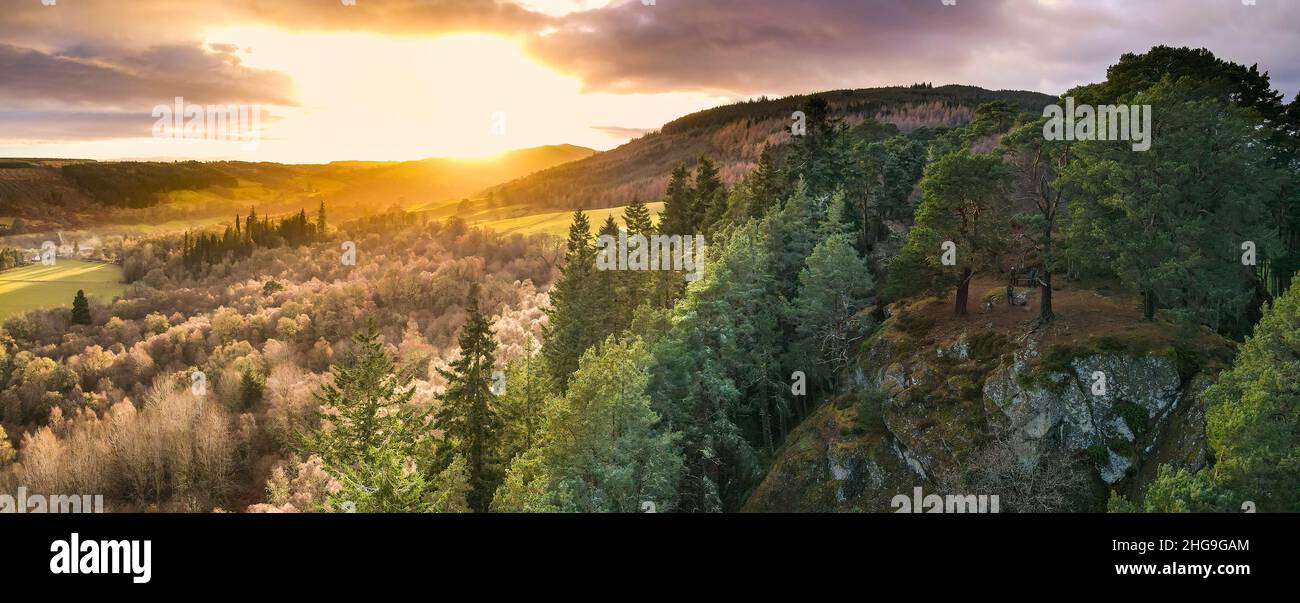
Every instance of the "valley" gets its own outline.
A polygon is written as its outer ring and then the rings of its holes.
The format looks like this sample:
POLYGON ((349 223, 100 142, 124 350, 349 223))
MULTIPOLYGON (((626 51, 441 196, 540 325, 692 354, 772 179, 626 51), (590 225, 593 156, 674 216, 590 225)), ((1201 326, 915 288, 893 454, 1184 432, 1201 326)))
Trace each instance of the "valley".
POLYGON ((110 263, 68 259, 59 261, 54 267, 35 264, 20 268, 0 272, 0 320, 33 310, 60 306, 71 307, 72 300, 78 290, 84 290, 87 296, 101 303, 111 303, 114 298, 122 295, 126 287, 120 267, 110 263))
MULTIPOLYGON (((912 492, 998 497, 998 512, 1232 511, 1246 495, 1262 509, 1295 510, 1287 423, 1238 419, 1242 406, 1293 417, 1295 404, 1257 371, 1295 348, 1294 244, 1268 215, 1295 216, 1278 187, 1239 182, 1227 193, 1186 174, 1255 170, 1280 183, 1295 174, 1266 154, 1258 116, 1192 88, 1147 82, 1154 70, 1201 64, 1196 52, 1155 47, 1146 55, 1124 56, 1106 81, 1069 91, 1082 97, 1124 87, 1134 100, 1176 104, 1202 120, 1160 132, 1145 155, 1101 141, 1046 139, 1040 115, 1059 98, 1031 92, 926 85, 827 92, 737 103, 682 117, 608 152, 563 145, 521 150, 482 160, 341 161, 324 165, 11 159, 0 162, 0 246, 7 269, 0 272, 0 488, 104 492, 109 510, 159 512, 639 512, 647 501, 662 512, 891 512, 896 497, 912 492), (694 277, 601 264, 598 237, 619 231, 707 240, 704 268, 694 277), (1180 154, 1204 121, 1234 140, 1222 153, 1189 157, 1180 154), (1243 265, 1233 252, 1240 240, 1258 242, 1267 266, 1243 265), (1166 173, 1174 193, 1150 194, 1141 177, 1166 173), (32 260, 44 246, 58 250, 52 267, 32 260), (89 301, 69 312, 78 289, 89 301)), ((1223 61, 1204 87, 1239 85, 1240 67, 1223 61)), ((1279 129, 1291 113, 1263 100, 1279 129)))

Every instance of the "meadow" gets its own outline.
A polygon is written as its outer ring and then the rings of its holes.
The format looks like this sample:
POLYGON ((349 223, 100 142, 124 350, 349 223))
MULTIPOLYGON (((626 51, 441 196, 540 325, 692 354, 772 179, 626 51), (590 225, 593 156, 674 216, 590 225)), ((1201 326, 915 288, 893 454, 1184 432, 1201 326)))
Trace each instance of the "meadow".
POLYGON ((87 296, 95 300, 110 302, 113 297, 122 295, 125 289, 120 266, 108 263, 77 260, 59 260, 55 266, 36 264, 0 273, 0 320, 31 310, 60 306, 70 307, 77 290, 84 290, 87 296))
MULTIPOLYGON (((472 222, 473 226, 485 227, 504 234, 516 233, 525 234, 548 234, 564 236, 573 220, 573 211, 558 211, 541 213, 524 216, 500 219, 491 219, 472 222)), ((625 206, 611 208, 584 210, 591 224, 597 229, 611 215, 622 225, 625 206)), ((657 220, 664 207, 664 202, 654 202, 645 204, 653 217, 657 220)))

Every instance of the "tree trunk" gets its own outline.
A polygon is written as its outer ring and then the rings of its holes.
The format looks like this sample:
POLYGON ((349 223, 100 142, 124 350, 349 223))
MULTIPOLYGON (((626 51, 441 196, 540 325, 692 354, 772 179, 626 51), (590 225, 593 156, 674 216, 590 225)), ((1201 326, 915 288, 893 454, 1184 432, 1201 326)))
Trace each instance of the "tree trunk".
POLYGON ((971 280, 972 274, 971 268, 967 267, 963 269, 962 277, 957 289, 955 304, 955 311, 956 315, 963 316, 967 314, 967 306, 969 285, 971 280))
POLYGON ((1052 306, 1052 297, 1051 272, 1045 269, 1043 277, 1040 281, 1041 285, 1040 314, 1039 321, 1044 324, 1052 321, 1055 318, 1052 306))
POLYGON ((1144 320, 1149 321, 1153 321, 1155 312, 1155 302, 1154 293, 1149 289, 1145 292, 1144 309, 1144 320))

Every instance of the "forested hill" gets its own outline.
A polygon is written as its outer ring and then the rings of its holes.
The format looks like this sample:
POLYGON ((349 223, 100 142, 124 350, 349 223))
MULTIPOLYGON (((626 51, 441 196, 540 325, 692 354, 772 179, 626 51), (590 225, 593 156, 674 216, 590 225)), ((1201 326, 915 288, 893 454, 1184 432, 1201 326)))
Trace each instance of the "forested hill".
POLYGON ((869 119, 894 125, 905 131, 924 126, 957 126, 970 122, 978 105, 1000 99, 1026 111, 1038 112, 1057 98, 1042 93, 1025 91, 992 91, 972 86, 950 85, 935 87, 924 85, 832 91, 773 99, 762 98, 697 112, 667 123, 660 129, 610 151, 541 171, 487 190, 484 194, 500 205, 522 203, 541 208, 562 209, 609 207, 627 204, 635 198, 648 199, 664 195, 672 168, 681 163, 693 164, 700 156, 709 156, 718 167, 724 181, 731 184, 754 168, 764 145, 788 140, 792 114, 816 96, 825 100, 832 116, 855 126, 869 119))
POLYGON ((122 220, 154 223, 217 216, 227 220, 233 211, 244 211, 253 204, 270 211, 291 211, 324 200, 339 217, 369 213, 376 208, 457 199, 488 187, 543 169, 592 155, 595 150, 571 145, 552 145, 511 151, 491 159, 471 161, 443 158, 396 162, 374 161, 341 161, 323 165, 233 161, 198 162, 104 161, 53 159, 0 159, 0 216, 21 219, 33 229, 103 223, 114 210, 136 210, 116 217, 122 220))

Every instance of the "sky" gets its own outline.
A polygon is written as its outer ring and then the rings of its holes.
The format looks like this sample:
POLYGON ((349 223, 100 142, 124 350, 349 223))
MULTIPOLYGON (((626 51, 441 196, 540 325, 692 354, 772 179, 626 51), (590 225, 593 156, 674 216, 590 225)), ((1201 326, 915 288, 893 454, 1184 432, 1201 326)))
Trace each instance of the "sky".
POLYGON ((954 0, 929 0, 0 0, 0 157, 67 157, 101 159, 229 159, 312 164, 337 160, 402 160, 441 156, 486 157, 511 149, 565 143, 607 150, 693 111, 756 97, 925 82, 1060 93, 1075 85, 1103 80, 1106 68, 1126 52, 1142 52, 1155 45, 1206 47, 1223 59, 1260 66, 1289 101, 1300 89, 1300 0, 954 0), (173 128, 178 96, 182 124, 233 116, 225 128, 173 128))

